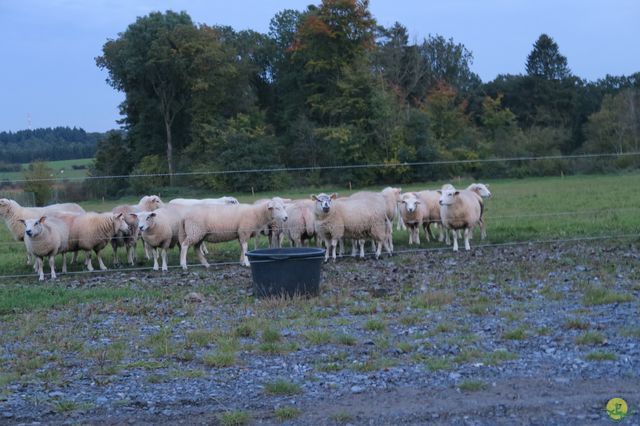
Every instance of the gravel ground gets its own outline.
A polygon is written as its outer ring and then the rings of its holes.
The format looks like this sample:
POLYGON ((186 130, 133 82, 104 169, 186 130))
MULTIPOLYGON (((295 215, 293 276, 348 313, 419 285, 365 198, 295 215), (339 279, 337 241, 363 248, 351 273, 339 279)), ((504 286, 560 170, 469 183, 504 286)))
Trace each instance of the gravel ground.
POLYGON ((341 259, 323 266, 320 298, 286 300, 278 299, 256 300, 251 296, 251 271, 238 266, 164 274, 115 272, 65 278, 52 286, 83 290, 122 289, 125 296, 90 300, 35 312, 5 315, 0 326, 0 423, 93 424, 365 424, 611 424, 604 407, 611 397, 624 397, 630 408, 623 424, 640 424, 640 252, 635 242, 511 246, 476 249, 468 253, 437 252, 405 254, 379 260, 341 259))

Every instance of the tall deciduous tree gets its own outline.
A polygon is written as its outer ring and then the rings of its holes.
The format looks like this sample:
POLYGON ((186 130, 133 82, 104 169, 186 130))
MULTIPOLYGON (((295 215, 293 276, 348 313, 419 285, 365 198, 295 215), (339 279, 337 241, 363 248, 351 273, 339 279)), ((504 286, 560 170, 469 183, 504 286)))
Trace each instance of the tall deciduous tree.
POLYGON ((550 37, 546 34, 542 34, 534 44, 533 49, 527 58, 526 69, 528 76, 537 77, 548 80, 561 80, 569 77, 571 72, 567 64, 567 58, 560 53, 557 43, 550 37))
MULTIPOLYGON (((189 117, 184 114, 190 105, 194 87, 201 88, 210 84, 207 80, 218 62, 216 57, 206 57, 213 51, 207 43, 215 42, 215 33, 199 30, 185 12, 179 13, 168 11, 164 13, 155 12, 139 18, 114 40, 108 41, 103 47, 103 55, 96 59, 97 65, 109 71, 109 82, 115 89, 125 92, 126 98, 121 107, 134 142, 153 142, 161 131, 164 135, 167 165, 171 184, 174 183, 176 141, 174 137, 176 123, 180 123, 184 126, 189 117), (203 72, 203 68, 196 65, 206 62, 208 66, 203 72)), ((183 139, 188 132, 181 132, 183 139)), ((145 152, 142 154, 153 154, 157 152, 145 152)))

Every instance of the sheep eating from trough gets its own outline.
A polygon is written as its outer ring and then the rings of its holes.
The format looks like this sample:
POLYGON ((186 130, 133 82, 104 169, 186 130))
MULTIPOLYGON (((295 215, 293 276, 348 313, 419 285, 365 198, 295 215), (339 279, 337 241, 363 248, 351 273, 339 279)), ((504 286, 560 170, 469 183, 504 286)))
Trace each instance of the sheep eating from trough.
POLYGON ((180 262, 183 269, 187 270, 187 251, 190 246, 194 246, 199 260, 206 267, 210 266, 199 248, 204 241, 216 243, 229 241, 237 239, 241 247, 240 263, 245 266, 249 266, 249 262, 246 256, 248 240, 256 235, 274 220, 287 221, 287 215, 282 199, 275 197, 265 203, 251 204, 212 205, 203 205, 195 206, 186 213, 181 221, 179 241, 181 245, 180 262))

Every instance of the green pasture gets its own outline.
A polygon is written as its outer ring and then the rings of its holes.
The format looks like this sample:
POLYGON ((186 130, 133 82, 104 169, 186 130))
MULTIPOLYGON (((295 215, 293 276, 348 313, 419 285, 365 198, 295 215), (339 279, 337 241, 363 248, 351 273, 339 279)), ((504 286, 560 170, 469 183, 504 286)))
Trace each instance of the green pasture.
MULTIPOLYGON (((517 242, 530 242, 594 237, 614 241, 628 240, 628 235, 636 235, 632 240, 637 241, 640 230, 640 173, 619 175, 554 177, 484 181, 490 185, 493 197, 486 201, 485 218, 488 235, 486 241, 481 241, 477 232, 471 243, 472 247, 484 244, 499 244, 517 242)), ((23 244, 12 240, 6 227, 0 227, 0 275, 21 274, 34 274, 31 268, 27 266, 23 244)), ((291 198, 307 198, 311 193, 324 192, 336 192, 340 195, 347 195, 351 192, 343 188, 310 188, 287 191, 237 196, 243 203, 276 195, 291 198)), ((210 253, 208 257, 210 263, 236 261, 239 257, 239 245, 236 241, 222 244, 209 245, 210 253)), ((82 204, 87 210, 106 211, 119 204, 138 202, 134 197, 113 201, 88 201, 82 204)), ((396 231, 394 225, 394 243, 397 251, 408 248, 408 235, 406 231, 396 231)), ((402 185, 403 191, 439 188, 445 181, 425 184, 402 185)), ((434 248, 445 247, 441 242, 427 242, 421 233, 421 248, 434 248)), ((151 262, 147 261, 139 244, 138 251, 138 266, 151 266, 151 262)), ((112 251, 109 245, 102 254, 108 267, 112 266, 112 251)), ((178 265, 178 250, 174 249, 170 256, 170 267, 178 265)), ((454 186, 464 188, 470 181, 453 181, 454 186)), ((190 251, 188 263, 198 263, 196 256, 190 251)), ((70 271, 80 270, 82 265, 71 265, 70 271)), ((266 246, 266 239, 261 237, 260 246, 266 246)), ((203 197, 221 195, 202 193, 203 197)), ((120 259, 124 263, 125 257, 121 250, 120 259)), ((366 188, 374 191, 382 188, 366 188)))
MULTIPOLYGON (((93 162, 93 158, 88 158, 84 159, 78 159, 54 161, 45 162, 54 172, 52 177, 61 179, 77 179, 86 177, 89 165, 93 162), (86 169, 74 169, 73 166, 86 166, 86 169)), ((23 172, 0 172, 0 181, 7 180, 11 181, 24 179, 24 175, 23 172)), ((23 170, 27 170, 30 163, 25 163, 21 165, 23 170)))

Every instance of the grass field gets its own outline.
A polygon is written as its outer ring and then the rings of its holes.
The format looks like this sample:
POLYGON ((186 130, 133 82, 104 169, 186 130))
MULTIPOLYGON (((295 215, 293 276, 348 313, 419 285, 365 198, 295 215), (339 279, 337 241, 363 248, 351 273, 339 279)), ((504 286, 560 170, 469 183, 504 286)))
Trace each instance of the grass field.
MULTIPOLYGON (((488 232, 488 239, 481 243, 478 236, 472 241, 472 245, 595 237, 618 236, 640 233, 640 174, 626 174, 622 175, 554 177, 487 181, 494 196, 486 202, 485 219, 488 232)), ((31 273, 25 262, 23 244, 12 240, 6 228, 0 229, 0 275, 31 273)), ((277 194, 267 193, 239 196, 240 202, 250 202, 255 199, 277 195, 293 198, 306 198, 313 192, 337 192, 341 195, 348 195, 349 191, 339 188, 308 188, 294 191, 284 191, 277 194)), ((237 260, 239 255, 238 242, 216 244, 208 259, 212 262, 224 262, 237 260)), ((114 201, 89 201, 81 204, 88 210, 107 211, 117 204, 138 202, 133 197, 114 201)), ((407 231, 394 231, 394 242, 397 250, 407 248, 408 236, 407 231)), ((403 186, 404 191, 439 187, 443 182, 408 185, 403 186)), ((440 242, 427 242, 422 238, 421 248, 433 248, 444 247, 440 242)), ((106 263, 110 267, 112 254, 111 248, 107 247, 102 253, 106 263)), ((170 266, 178 265, 178 253, 175 249, 170 258, 170 266)), ((469 181, 454 182, 456 187, 465 187, 469 181)), ((139 246, 138 259, 143 259, 142 250, 139 246)), ((145 259, 139 266, 150 266, 145 259)), ((196 262, 195 256, 190 254, 190 262, 196 262)), ((261 245, 267 244, 263 237, 261 245)))
MULTIPOLYGON (((64 179, 77 179, 86 177, 89 166, 93 160, 93 158, 87 158, 85 159, 76 159, 70 160, 50 161, 46 162, 48 166, 52 168, 54 171, 53 177, 64 179), (77 170, 72 167, 75 166, 86 166, 86 168, 77 170)), ((24 179, 24 175, 23 172, 0 172, 0 181, 7 180, 11 181, 24 179)), ((22 165, 23 171, 27 169, 30 163, 26 163, 22 165)))

